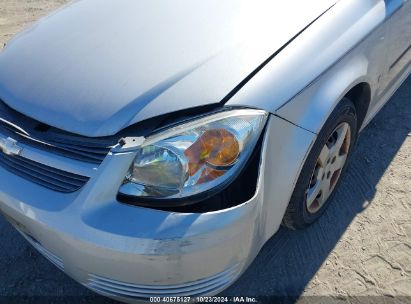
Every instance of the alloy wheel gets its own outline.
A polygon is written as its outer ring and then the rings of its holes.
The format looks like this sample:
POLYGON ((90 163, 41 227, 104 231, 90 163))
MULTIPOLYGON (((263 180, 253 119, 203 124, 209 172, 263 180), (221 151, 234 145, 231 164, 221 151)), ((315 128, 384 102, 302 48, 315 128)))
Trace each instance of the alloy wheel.
POLYGON ((319 211, 333 192, 346 162, 350 148, 351 142, 351 126, 345 122, 337 126, 330 136, 322 149, 315 166, 306 194, 306 206, 309 213, 313 214, 319 211))

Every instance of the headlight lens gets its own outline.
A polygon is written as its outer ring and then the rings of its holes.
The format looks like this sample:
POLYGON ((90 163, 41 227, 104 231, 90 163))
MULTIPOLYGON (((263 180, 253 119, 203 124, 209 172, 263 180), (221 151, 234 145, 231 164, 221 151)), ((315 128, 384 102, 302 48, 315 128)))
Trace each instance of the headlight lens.
POLYGON ((217 113, 170 129, 166 131, 147 138, 141 146, 136 148, 136 157, 119 191, 121 195, 157 200, 174 199, 180 199, 196 195, 227 184, 239 173, 249 158, 259 138, 268 116, 265 111, 257 110, 242 109, 217 113))

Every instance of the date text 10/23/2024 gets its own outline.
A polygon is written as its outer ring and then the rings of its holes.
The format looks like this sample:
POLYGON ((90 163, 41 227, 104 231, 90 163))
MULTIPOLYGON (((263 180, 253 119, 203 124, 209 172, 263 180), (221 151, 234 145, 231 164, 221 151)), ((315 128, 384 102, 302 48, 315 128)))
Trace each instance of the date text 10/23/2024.
POLYGON ((234 297, 220 297, 215 297, 151 297, 150 300, 151 303, 207 303, 257 303, 257 299, 253 297, 244 297, 240 296, 234 297))

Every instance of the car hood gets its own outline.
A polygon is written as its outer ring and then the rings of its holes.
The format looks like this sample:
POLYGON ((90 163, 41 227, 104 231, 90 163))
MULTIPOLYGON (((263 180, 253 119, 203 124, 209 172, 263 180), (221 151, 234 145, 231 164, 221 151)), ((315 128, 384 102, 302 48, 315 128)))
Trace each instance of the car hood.
POLYGON ((15 37, 0 54, 0 98, 12 108, 42 122, 67 131, 88 136, 104 136, 113 134, 130 125, 145 119, 183 109, 220 102, 232 90, 246 78, 260 65, 309 24, 336 2, 335 0, 292 0, 288 1, 272 0, 251 1, 247 0, 178 0, 174 1, 162 0, 84 0, 73 2, 38 22, 15 37))

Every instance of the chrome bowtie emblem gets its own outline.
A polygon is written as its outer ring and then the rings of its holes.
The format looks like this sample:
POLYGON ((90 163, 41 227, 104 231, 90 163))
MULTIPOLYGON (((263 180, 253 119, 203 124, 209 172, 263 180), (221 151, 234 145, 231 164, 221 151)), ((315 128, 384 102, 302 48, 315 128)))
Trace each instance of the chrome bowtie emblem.
POLYGON ((19 143, 15 140, 9 137, 7 138, 0 138, 0 152, 1 150, 4 154, 13 156, 18 155, 22 152, 23 149, 16 144, 19 143))

